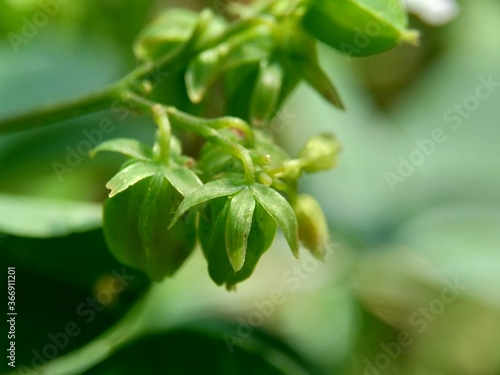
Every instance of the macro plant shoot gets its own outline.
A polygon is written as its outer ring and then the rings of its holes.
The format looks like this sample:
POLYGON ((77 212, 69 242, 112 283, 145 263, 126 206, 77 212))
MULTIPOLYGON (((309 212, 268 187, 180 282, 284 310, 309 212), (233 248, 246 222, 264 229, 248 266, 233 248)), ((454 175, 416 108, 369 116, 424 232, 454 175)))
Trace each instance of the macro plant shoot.
POLYGON ((2 374, 287 374, 400 374, 441 373, 492 374, 500 369, 498 361, 477 361, 482 346, 485 354, 499 342, 495 337, 479 340, 500 326, 488 288, 497 279, 486 270, 500 264, 489 249, 497 236, 498 212, 483 200, 496 197, 494 184, 484 184, 482 169, 496 166, 490 146, 471 152, 470 145, 494 141, 497 130, 491 126, 500 78, 495 70, 496 50, 487 59, 483 52, 498 39, 489 29, 499 5, 489 0, 483 6, 457 1, 347 0, 161 1, 10 0, 0 3, 0 234, 0 254, 8 296, 2 374), (432 345, 431 336, 442 348, 463 345, 466 335, 460 327, 447 337, 448 324, 456 328, 466 312, 477 312, 489 330, 477 328, 479 345, 471 350, 470 364, 452 350, 446 355, 432 345), (474 191, 464 176, 468 169, 478 180, 474 191), (454 248, 465 255, 447 258, 454 248), (481 63, 471 56, 485 56, 481 63), (464 170, 455 169, 457 159, 464 170))

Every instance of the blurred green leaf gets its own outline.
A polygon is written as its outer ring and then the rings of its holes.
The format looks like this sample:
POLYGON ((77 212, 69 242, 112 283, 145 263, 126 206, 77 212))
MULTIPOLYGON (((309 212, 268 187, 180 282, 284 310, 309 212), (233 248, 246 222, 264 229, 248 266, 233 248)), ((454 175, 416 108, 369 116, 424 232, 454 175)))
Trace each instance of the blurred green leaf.
POLYGON ((232 324, 221 322, 204 322, 196 325, 182 327, 172 331, 143 337, 129 344, 102 363, 83 374, 89 375, 155 373, 190 374, 206 374, 229 375, 237 374, 248 375, 260 374, 265 375, 307 375, 318 374, 302 357, 280 340, 267 334, 257 331, 242 345, 235 344, 230 340, 238 340, 236 329, 232 324), (139 361, 134 360, 134 356, 139 356, 143 359, 139 361))
MULTIPOLYGON (((0 244, 0 264, 16 268, 16 308, 19 319, 16 326, 16 371, 30 373, 29 369, 49 361, 53 352, 57 349, 57 356, 63 356, 95 339, 120 319, 144 292, 151 283, 140 272, 125 267, 114 259, 107 249, 100 229, 87 232, 58 237, 39 239, 10 236, 3 238, 0 244), (56 343, 55 349, 51 351, 53 343, 56 343), (72 335, 67 335, 67 328, 72 335), (31 324, 23 324, 27 320, 31 324)), ((7 361, 3 361, 0 368, 2 374, 12 371, 12 367, 7 366, 7 361)))
POLYGON ((97 228, 101 226, 101 208, 100 204, 87 202, 67 201, 34 197, 0 194, 0 231, 11 234, 27 237, 50 237, 61 236, 76 232, 82 232, 97 228))

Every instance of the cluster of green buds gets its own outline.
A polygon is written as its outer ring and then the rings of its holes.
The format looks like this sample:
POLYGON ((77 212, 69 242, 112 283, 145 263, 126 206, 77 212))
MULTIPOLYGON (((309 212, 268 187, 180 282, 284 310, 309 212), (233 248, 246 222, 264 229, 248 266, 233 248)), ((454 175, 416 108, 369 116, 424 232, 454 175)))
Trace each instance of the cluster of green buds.
POLYGON ((216 284, 223 285, 230 289, 237 283, 249 277, 263 253, 271 246, 279 226, 282 231, 294 255, 298 257, 300 242, 319 258, 323 257, 330 243, 326 219, 318 203, 310 196, 296 193, 297 182, 302 172, 312 172, 328 169, 335 165, 339 145, 332 136, 322 135, 312 138, 305 146, 296 159, 292 159, 264 133, 233 117, 226 117, 209 120, 192 116, 174 109, 156 104, 158 129, 156 142, 153 149, 133 139, 113 139, 100 144, 93 152, 109 151, 122 153, 130 158, 106 186, 112 191, 104 206, 104 234, 110 250, 121 262, 142 270, 151 278, 158 281, 173 274, 190 255, 198 241, 208 262, 209 274, 216 284), (182 154, 179 140, 167 130, 170 125, 188 128, 208 137, 197 162, 182 154), (246 135, 241 129, 246 125, 246 135))
POLYGON ((340 145, 332 135, 322 134, 310 139, 296 158, 292 158, 263 131, 294 87, 303 79, 334 106, 343 107, 336 90, 319 65, 316 50, 316 38, 340 50, 366 22, 378 22, 380 31, 357 55, 364 55, 379 52, 408 39, 401 7, 394 23, 379 11, 392 0, 341 0, 267 1, 234 8, 238 14, 238 21, 230 22, 208 10, 198 14, 189 10, 171 9, 163 13, 140 34, 134 46, 134 53, 143 66, 171 67, 170 74, 182 80, 188 105, 177 105, 172 95, 160 96, 164 101, 148 98, 153 88, 145 76, 137 75, 140 84, 126 92, 125 99, 133 106, 152 115, 158 127, 155 144, 151 148, 133 139, 116 139, 104 142, 94 150, 119 152, 130 158, 106 186, 112 191, 104 206, 104 234, 110 250, 121 262, 141 270, 157 281, 174 274, 199 243, 207 260, 210 276, 217 285, 225 285, 229 289, 250 276, 263 253, 270 247, 279 227, 295 257, 299 254, 300 243, 319 259, 324 259, 330 243, 326 218, 317 201, 312 196, 298 193, 298 180, 302 174, 327 170, 335 166, 340 145), (223 106, 221 117, 207 118, 198 116, 205 102, 209 107, 212 91, 222 88, 223 106), (194 133, 205 140, 195 158, 184 156, 179 134, 194 133))

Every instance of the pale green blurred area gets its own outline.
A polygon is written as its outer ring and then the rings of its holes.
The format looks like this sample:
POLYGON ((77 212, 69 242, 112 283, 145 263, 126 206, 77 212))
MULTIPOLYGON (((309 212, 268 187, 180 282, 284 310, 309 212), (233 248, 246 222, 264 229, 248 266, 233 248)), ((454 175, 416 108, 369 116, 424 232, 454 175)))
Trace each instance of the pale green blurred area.
MULTIPOLYGON (((333 233, 347 252, 353 248, 357 256, 350 277, 352 291, 366 309, 396 331, 393 335, 375 338, 361 329, 361 344, 367 352, 366 358, 373 363, 381 350, 380 343, 394 342, 398 331, 410 332, 414 341, 383 373, 424 374, 496 374, 500 372, 500 291, 500 163, 498 118, 500 114, 500 30, 498 25, 499 3, 483 1, 464 2, 461 15, 447 30, 448 49, 397 100, 389 114, 381 114, 372 109, 358 79, 342 57, 325 53, 324 63, 344 95, 348 110, 345 114, 331 109, 306 89, 300 90, 286 108, 297 117, 282 135, 292 150, 298 150, 306 137, 319 131, 333 130, 343 146, 338 169, 326 175, 313 176, 304 181, 303 188, 318 197, 329 218, 333 233), (442 128, 447 137, 402 183, 396 183, 392 192, 384 175, 388 171, 397 173, 401 156, 406 159, 417 148, 415 140, 429 139, 435 128, 442 128), (445 280, 454 281, 466 286, 465 292, 430 321, 423 332, 416 331, 411 316, 440 296, 445 280), (475 93, 481 77, 492 77, 496 85, 486 100, 480 100, 477 109, 468 113, 459 127, 444 119, 445 113, 475 93)), ((350 373, 360 373, 365 368, 360 356, 350 373)), ((392 66, 395 71, 405 67, 392 66)))
MULTIPOLYGON (((285 105, 284 128, 277 136, 290 153, 297 153, 307 138, 319 132, 333 132, 342 144, 338 167, 330 172, 305 177, 300 189, 317 197, 329 219, 334 245, 326 263, 318 263, 303 250, 299 263, 293 258, 281 237, 262 259, 251 279, 238 286, 237 293, 229 293, 211 283, 199 251, 173 279, 155 287, 156 301, 149 307, 144 323, 149 330, 171 327, 193 319, 216 315, 243 325, 264 328, 283 338, 329 374, 480 375, 500 375, 500 154, 498 144, 500 137, 500 3, 496 1, 463 1, 461 15, 442 32, 435 31, 446 49, 401 90, 387 111, 381 111, 368 93, 361 70, 384 67, 380 74, 398 73, 408 68, 396 51, 358 64, 334 52, 322 50, 322 63, 344 99, 348 111, 339 112, 303 85, 285 105), (402 182, 390 188, 384 173, 398 171, 401 155, 406 161, 417 148, 415 141, 429 139, 436 128, 442 128, 447 138, 402 182), (457 128, 444 119, 446 112, 475 93, 481 77, 492 77, 497 86, 457 128), (402 332, 408 334, 410 344, 403 347, 397 342, 402 332), (449 299, 449 283, 463 286, 449 299), (271 302, 273 293, 281 295, 279 302, 271 302)), ((111 31, 102 38, 109 17, 103 11, 88 34, 80 31, 89 20, 81 15, 93 8, 75 0, 59 15, 60 20, 40 30, 40 34, 15 54, 5 38, 0 48, 0 115, 99 88, 124 74, 134 64, 125 45, 126 37, 111 31), (65 37, 55 31, 69 30, 65 37)), ((113 157, 85 160, 60 182, 51 168, 51 162, 64 160, 67 146, 76 147, 84 129, 91 129, 103 115, 75 120, 71 131, 62 126, 0 139, 0 190, 4 193, 99 201, 106 195, 104 184, 123 160, 113 157)), ((111 136, 134 136, 150 142, 154 128, 148 119, 131 117, 118 123, 111 136)), ((137 28, 149 17, 146 11, 130 24, 137 28)), ((18 29, 13 23, 4 30, 18 29)))

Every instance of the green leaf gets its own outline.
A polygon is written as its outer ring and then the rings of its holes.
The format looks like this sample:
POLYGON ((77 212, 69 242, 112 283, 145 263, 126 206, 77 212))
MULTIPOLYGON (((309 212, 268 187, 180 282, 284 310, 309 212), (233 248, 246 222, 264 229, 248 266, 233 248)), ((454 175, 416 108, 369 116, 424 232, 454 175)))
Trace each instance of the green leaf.
MULTIPOLYGON (((225 280, 226 288, 230 290, 234 289, 235 285, 251 276, 261 257, 268 249, 271 245, 276 234, 277 227, 275 222, 260 204, 256 204, 255 207, 252 225, 248 239, 244 265, 240 271, 236 272, 229 272, 225 280)), ((228 267, 232 270, 231 266, 228 267)))
POLYGON ((299 252, 298 223, 294 211, 286 199, 273 189, 260 184, 254 184, 251 188, 254 196, 257 201, 267 212, 281 229, 294 255, 298 258, 299 252))
POLYGON ((198 223, 198 237, 205 257, 208 263, 208 271, 211 278, 217 285, 221 285, 225 283, 227 279, 234 271, 229 261, 226 249, 225 240, 225 232, 227 217, 231 202, 227 197, 222 197, 211 200, 207 205, 200 213, 198 223))
MULTIPOLYGON (((257 204, 254 211, 254 223, 256 223, 255 230, 258 234, 259 237, 263 239, 263 248, 262 253, 268 249, 272 244, 274 240, 277 231, 277 227, 276 223, 273 219, 263 207, 259 204, 257 204)), ((247 263, 248 261, 248 248, 247 250, 247 263)))
POLYGON ((106 185, 107 188, 111 190, 109 197, 112 197, 145 178, 151 176, 156 173, 160 172, 160 166, 151 163, 141 162, 136 162, 128 166, 117 173, 106 185))
POLYGON ((316 61, 312 60, 298 60, 295 64, 297 70, 313 89, 314 89, 329 102, 333 105, 341 109, 345 108, 336 89, 329 78, 316 61))
POLYGON ((366 56, 380 53, 396 46, 403 42, 407 42, 414 45, 418 43, 418 33, 411 30, 406 30, 407 24, 407 16, 405 10, 400 1, 390 0, 309 0, 303 19, 303 24, 306 30, 319 40, 330 46, 339 50, 345 54, 353 56, 366 56))
POLYGON ((112 140, 105 141, 97 146, 90 152, 90 156, 93 157, 98 153, 104 151, 115 152, 120 153, 129 157, 140 160, 150 160, 152 157, 152 152, 151 148, 135 139, 123 138, 110 139, 112 140))
POLYGON ((226 222, 225 231, 225 238, 227 255, 232 267, 235 272, 239 271, 244 266, 248 238, 252 224, 252 220, 255 207, 255 199, 250 191, 248 189, 243 191, 231 198, 231 203, 226 222))
POLYGON ((245 185, 243 185, 241 180, 230 179, 228 178, 213 181, 206 184, 195 190, 186 197, 179 206, 177 210, 174 218, 170 226, 174 225, 179 218, 190 209, 200 204, 208 202, 213 199, 234 194, 243 189, 245 185))
POLYGON ((278 109, 278 103, 280 96, 284 75, 284 70, 278 61, 262 60, 260 64, 258 77, 254 87, 250 107, 250 111, 251 121, 254 125, 261 126, 269 120, 278 109))
POLYGON ((164 175, 171 184, 185 197, 190 194, 195 190, 203 185, 201 181, 195 173, 191 170, 187 168, 174 166, 175 167, 164 168, 163 171, 164 175))
POLYGON ((60 236, 64 236, 76 232, 83 232, 101 227, 101 205, 96 203, 58 200, 44 198, 12 195, 0 194, 0 232, 11 234, 23 237, 30 237, 43 238, 60 236))

